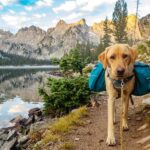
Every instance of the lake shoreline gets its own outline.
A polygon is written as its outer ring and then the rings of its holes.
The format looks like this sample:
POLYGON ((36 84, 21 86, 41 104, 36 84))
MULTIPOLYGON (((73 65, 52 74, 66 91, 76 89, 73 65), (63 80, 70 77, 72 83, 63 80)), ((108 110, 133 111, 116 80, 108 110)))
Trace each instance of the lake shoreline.
POLYGON ((0 69, 59 69, 60 68, 59 65, 31 65, 33 66, 29 65, 17 66, 13 66, 11 65, 9 66, 0 66, 0 69))

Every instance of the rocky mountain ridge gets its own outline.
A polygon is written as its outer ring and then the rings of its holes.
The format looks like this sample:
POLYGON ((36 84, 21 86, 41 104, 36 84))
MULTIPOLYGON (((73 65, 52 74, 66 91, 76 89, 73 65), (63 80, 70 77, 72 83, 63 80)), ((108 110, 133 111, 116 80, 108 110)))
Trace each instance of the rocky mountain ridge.
MULTIPOLYGON (((60 58, 66 53, 68 53, 71 48, 75 47, 77 43, 84 44, 88 42, 93 43, 91 44, 97 45, 104 34, 103 25, 103 21, 102 21, 98 23, 93 23, 93 25, 92 26, 88 26, 85 19, 82 19, 77 22, 69 24, 64 21, 65 20, 60 20, 56 25, 56 26, 45 31, 38 27, 34 26, 33 26, 22 28, 15 34, 14 35, 11 33, 6 31, 0 30, 0 50, 4 51, 4 52, 16 54, 21 55, 27 57, 31 57, 39 59, 48 59, 54 57, 60 58)), ((128 15, 127 30, 129 39, 133 39, 134 37, 138 40, 141 40, 145 38, 150 38, 150 28, 149 30, 150 22, 150 15, 148 15, 136 21, 136 17, 133 15, 128 15), (134 29, 135 27, 135 21, 136 23, 136 30, 134 29)), ((114 29, 113 25, 111 21, 109 21, 109 26, 113 31, 114 29)), ((113 39, 113 34, 112 36, 112 41, 113 39)))

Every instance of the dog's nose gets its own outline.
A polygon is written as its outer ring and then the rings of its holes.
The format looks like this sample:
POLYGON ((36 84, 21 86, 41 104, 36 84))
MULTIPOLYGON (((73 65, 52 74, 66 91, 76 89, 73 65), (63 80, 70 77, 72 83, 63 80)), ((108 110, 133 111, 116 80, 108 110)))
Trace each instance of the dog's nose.
POLYGON ((124 68, 120 67, 117 69, 117 74, 118 76, 122 76, 124 74, 125 70, 124 68))

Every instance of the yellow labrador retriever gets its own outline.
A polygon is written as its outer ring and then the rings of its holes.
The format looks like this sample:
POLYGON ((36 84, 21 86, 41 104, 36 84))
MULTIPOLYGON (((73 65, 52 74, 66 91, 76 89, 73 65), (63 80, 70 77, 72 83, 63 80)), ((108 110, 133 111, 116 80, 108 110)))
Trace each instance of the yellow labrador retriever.
POLYGON ((107 48, 104 52, 99 55, 99 59, 102 63, 104 68, 106 69, 105 76, 106 88, 108 95, 108 133, 106 143, 111 146, 111 145, 115 145, 116 143, 114 132, 115 112, 115 100, 120 94, 121 88, 123 88, 123 93, 121 96, 123 101, 122 112, 122 126, 123 130, 128 130, 128 111, 129 99, 134 87, 134 85, 135 79, 133 71, 134 67, 134 63, 136 59, 137 55, 136 50, 135 50, 131 48, 126 44, 117 44, 107 48))

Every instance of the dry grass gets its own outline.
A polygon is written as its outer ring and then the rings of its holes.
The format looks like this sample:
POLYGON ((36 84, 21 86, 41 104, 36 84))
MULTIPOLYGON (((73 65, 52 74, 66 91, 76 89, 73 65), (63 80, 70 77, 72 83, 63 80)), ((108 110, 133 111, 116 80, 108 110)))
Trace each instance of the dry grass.
MULTIPOLYGON (((72 144, 69 142, 63 140, 63 136, 65 132, 66 133, 73 127, 77 125, 83 125, 84 123, 80 120, 82 117, 87 115, 87 108, 85 107, 79 107, 81 108, 77 109, 69 114, 65 116, 60 118, 55 122, 44 132, 40 141, 38 141, 38 147, 45 147, 43 148, 48 149, 44 146, 49 144, 48 143, 52 142, 55 143, 59 142, 59 144, 61 143, 60 149, 68 150, 73 149, 73 144, 72 144)), ((37 144, 34 145, 37 147, 37 144)))
POLYGON ((82 107, 78 109, 73 112, 72 112, 68 115, 61 118, 50 127, 50 130, 54 133, 63 133, 68 131, 72 126, 77 124, 79 123, 79 119, 83 116, 85 116, 87 114, 87 110, 86 107, 82 107))

